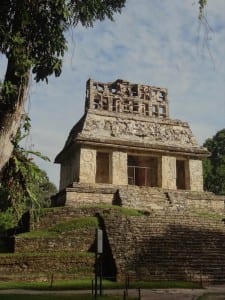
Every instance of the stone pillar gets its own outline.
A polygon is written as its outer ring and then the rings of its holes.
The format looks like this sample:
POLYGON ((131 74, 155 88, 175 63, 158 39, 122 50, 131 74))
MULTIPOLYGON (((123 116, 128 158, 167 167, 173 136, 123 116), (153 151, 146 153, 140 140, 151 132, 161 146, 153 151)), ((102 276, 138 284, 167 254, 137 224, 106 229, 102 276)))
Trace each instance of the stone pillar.
POLYGON ((190 190, 195 191, 203 191, 203 178, 202 161, 200 160, 194 160, 190 159, 189 162, 189 167, 190 185, 190 190))
POLYGON ((161 187, 167 189, 176 189, 176 159, 175 157, 167 156, 162 156, 161 167, 161 187))
POLYGON ((127 153, 115 151, 112 154, 112 184, 119 185, 127 185, 128 183, 128 176, 127 157, 127 153))
POLYGON ((66 160, 62 162, 60 168, 60 183, 59 190, 61 190, 65 188, 74 181, 72 180, 71 175, 71 165, 69 161, 70 160, 66 160))
POLYGON ((81 148, 80 151, 80 167, 79 182, 82 183, 95 183, 96 171, 96 150, 92 149, 85 148, 81 148))

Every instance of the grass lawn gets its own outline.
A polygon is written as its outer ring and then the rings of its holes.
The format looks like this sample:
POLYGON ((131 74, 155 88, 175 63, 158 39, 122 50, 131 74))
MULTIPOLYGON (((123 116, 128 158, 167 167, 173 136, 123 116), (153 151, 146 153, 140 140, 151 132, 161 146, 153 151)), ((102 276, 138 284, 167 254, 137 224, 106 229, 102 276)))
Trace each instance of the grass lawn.
MULTIPOLYGON (((51 289, 50 286, 50 282, 35 282, 31 283, 13 282, 0 282, 0 290, 7 289, 22 289, 45 290, 78 290, 91 289, 91 285, 92 279, 88 279, 74 280, 68 281, 70 280, 64 281, 54 281, 51 289)), ((187 282, 173 281, 154 281, 146 282, 140 281, 138 282, 130 282, 129 288, 139 288, 154 289, 159 288, 157 289, 168 288, 199 288, 199 285, 196 283, 187 282)), ((103 280, 103 289, 117 289, 124 288, 124 282, 114 282, 107 280, 103 280)))
MULTIPOLYGON (((6 295, 2 294, 0 297, 1 300, 46 300, 91 300, 95 299, 94 296, 86 294, 80 295, 65 295, 67 294, 61 295, 54 295, 50 294, 46 295, 34 295, 20 294, 16 294, 6 295)), ((99 295, 97 299, 102 300, 120 300, 123 298, 120 296, 102 296, 101 298, 99 295)), ((127 298, 130 300, 135 300, 138 298, 129 298, 131 297, 127 298)))
POLYGON ((98 228, 98 219, 95 217, 79 217, 77 218, 72 218, 71 220, 63 222, 59 222, 59 223, 47 229, 33 231, 20 234, 17 235, 17 238, 55 238, 59 236, 60 234, 80 229, 89 228, 98 228))

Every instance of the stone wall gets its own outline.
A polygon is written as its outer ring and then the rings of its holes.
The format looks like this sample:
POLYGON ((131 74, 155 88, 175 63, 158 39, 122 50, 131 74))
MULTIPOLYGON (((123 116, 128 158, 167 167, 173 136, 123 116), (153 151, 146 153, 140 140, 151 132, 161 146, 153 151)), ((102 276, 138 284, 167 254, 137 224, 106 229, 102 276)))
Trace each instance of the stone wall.
POLYGON ((80 155, 80 171, 79 182, 84 183, 95 183, 96 173, 96 150, 88 148, 81 148, 80 155))
POLYGON ((225 239, 225 233, 224 224, 219 218, 218 220, 185 214, 160 214, 140 217, 108 216, 103 216, 105 226, 112 252, 113 257, 116 263, 117 273, 117 278, 122 279, 128 273, 131 278, 141 280, 176 280, 218 282, 225 281, 225 259, 224 255, 225 239))
MULTIPOLYGON (((51 227, 60 222, 69 220, 74 217, 98 215, 99 225, 104 231, 103 273, 122 281, 127 273, 134 280, 188 280, 214 282, 220 282, 225 281, 225 258, 224 254, 225 238, 224 211, 220 213, 213 213, 209 210, 203 213, 199 210, 191 211, 182 206, 182 195, 175 191, 173 195, 164 193, 164 197, 159 202, 160 191, 155 189, 155 194, 152 194, 152 203, 157 202, 164 206, 164 210, 156 208, 149 210, 148 214, 137 216, 129 216, 117 209, 106 207, 100 208, 96 207, 74 208, 65 207, 46 210, 35 224, 31 224, 32 230, 39 230, 51 227), (168 203, 166 207, 164 201, 168 203)), ((94 255, 85 251, 94 251, 95 243, 93 229, 84 229, 60 235, 58 239, 52 238, 26 238, 22 236, 16 237, 15 254, 7 255, 1 255, 0 268, 0 280, 24 280, 28 281, 49 280, 50 275, 54 273, 54 278, 79 278, 94 275, 94 255)), ((204 193, 187 193, 186 198, 194 203, 198 199, 205 201, 202 197, 204 193)), ((135 186, 129 193, 135 197, 139 194, 135 186)), ((120 191, 121 201, 125 201, 126 192, 120 191)), ((208 200, 213 195, 208 194, 208 200)), ((141 195, 146 198, 146 193, 141 195)))
POLYGON ((67 251, 86 252, 90 251, 90 249, 94 247, 95 241, 95 228, 86 228, 84 229, 79 229, 69 232, 65 232, 58 235, 54 237, 24 237, 19 235, 15 237, 15 252, 18 253, 36 252, 38 248, 38 253, 44 252, 48 252, 67 251))
POLYGON ((80 151, 79 149, 75 149, 73 148, 67 155, 67 156, 61 164, 60 169, 60 183, 59 190, 62 190, 74 181, 78 181, 79 179, 80 151))
POLYGON ((122 206, 151 211, 160 209, 161 210, 200 210, 220 212, 224 212, 225 196, 217 196, 212 193, 206 192, 197 192, 193 191, 165 189, 131 185, 117 185, 105 184, 93 185, 89 184, 87 185, 74 183, 74 185, 66 189, 63 193, 59 193, 53 203, 58 205, 63 204, 69 207, 79 207, 87 205, 112 204, 117 204, 122 206))
POLYGON ((107 189, 106 187, 105 189, 91 188, 83 190, 82 189, 78 190, 71 188, 66 189, 66 205, 69 206, 73 206, 92 205, 107 204, 111 205, 113 203, 116 189, 112 187, 112 188, 107 189))
POLYGON ((54 280, 61 279, 77 279, 89 277, 93 276, 94 268, 94 254, 87 255, 77 254, 76 253, 67 255, 57 254, 56 255, 45 253, 37 255, 28 254, 24 253, 19 255, 1 255, 0 268, 0 280, 5 281, 10 281, 10 280, 23 282, 36 281, 50 281, 53 274, 54 280))
POLYGON ((121 204, 120 205, 124 207, 133 208, 146 211, 161 210, 168 210, 171 205, 166 193, 162 192, 162 190, 155 188, 151 188, 132 186, 130 186, 126 188, 121 188, 118 190, 117 197, 117 202, 121 204))
POLYGON ((90 205, 92 206, 78 207, 57 207, 49 209, 44 209, 38 219, 33 218, 31 215, 30 220, 30 231, 42 230, 43 229, 50 228, 56 225, 57 223, 64 222, 68 221, 74 218, 93 216, 100 212, 104 212, 108 208, 100 208, 97 206, 90 205))
POLYGON ((117 194, 117 202, 122 206, 126 207, 130 207, 142 210, 153 211, 191 211, 195 211, 216 212, 222 214, 225 212, 225 208, 224 206, 225 200, 225 196, 217 196, 212 193, 206 192, 183 191, 171 190, 156 188, 143 187, 131 186, 125 187, 119 187, 117 194))

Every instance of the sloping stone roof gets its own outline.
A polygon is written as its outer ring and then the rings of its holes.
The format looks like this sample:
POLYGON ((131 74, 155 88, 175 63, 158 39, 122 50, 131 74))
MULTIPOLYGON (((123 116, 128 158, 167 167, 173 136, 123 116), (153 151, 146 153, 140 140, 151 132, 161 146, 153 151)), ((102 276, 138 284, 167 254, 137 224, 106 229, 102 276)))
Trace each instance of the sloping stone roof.
POLYGON ((171 151, 194 154, 200 156, 208 156, 208 151, 204 148, 199 146, 187 122, 183 122, 179 120, 173 120, 169 118, 167 89, 133 84, 120 79, 115 82, 106 84, 95 82, 90 79, 87 83, 86 100, 85 107, 86 111, 84 116, 80 120, 72 129, 67 140, 63 150, 58 155, 55 161, 60 162, 63 153, 73 145, 77 143, 87 143, 121 147, 139 147, 151 150, 171 151), (98 86, 102 87, 99 90, 98 86))

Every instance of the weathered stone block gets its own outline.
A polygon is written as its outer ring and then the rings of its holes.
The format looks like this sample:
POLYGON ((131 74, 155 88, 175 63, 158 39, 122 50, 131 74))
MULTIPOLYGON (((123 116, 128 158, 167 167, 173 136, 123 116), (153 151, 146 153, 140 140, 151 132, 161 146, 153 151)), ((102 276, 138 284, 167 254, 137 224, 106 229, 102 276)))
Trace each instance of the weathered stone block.
POLYGON ((116 185, 126 185, 128 184, 127 171, 127 153, 123 152, 114 151, 112 154, 112 183, 116 185))
POLYGON ((162 188, 169 189, 176 189, 176 157, 168 156, 162 156, 162 164, 161 162, 162 168, 161 172, 162 180, 162 188))
POLYGON ((80 153, 80 169, 79 182, 84 183, 95 183, 96 173, 96 151, 95 149, 85 148, 81 148, 80 153))
POLYGON ((202 165, 202 161, 200 160, 196 160, 190 159, 189 162, 189 167, 190 185, 190 190, 195 191, 203 191, 203 182, 202 165))

